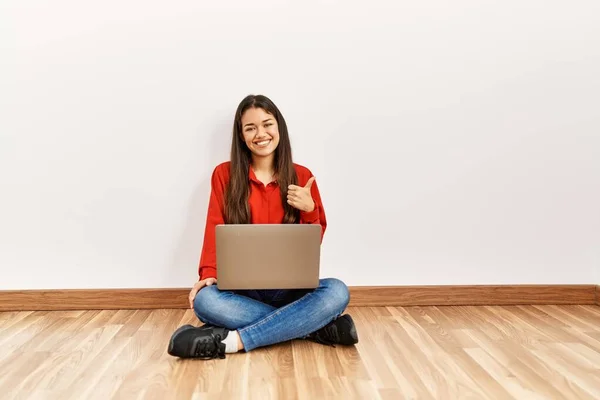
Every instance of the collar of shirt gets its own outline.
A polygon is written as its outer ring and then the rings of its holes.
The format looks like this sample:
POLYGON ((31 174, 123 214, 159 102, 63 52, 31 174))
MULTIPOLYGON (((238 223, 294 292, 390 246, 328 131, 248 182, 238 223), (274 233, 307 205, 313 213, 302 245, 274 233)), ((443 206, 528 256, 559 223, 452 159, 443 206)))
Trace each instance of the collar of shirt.
MULTIPOLYGON (((249 180, 257 184, 261 187, 265 187, 264 183, 262 182, 256 177, 255 172, 254 172, 252 167, 250 167, 249 170, 249 180)), ((267 187, 277 185, 277 180, 274 180, 268 184, 267 187)))

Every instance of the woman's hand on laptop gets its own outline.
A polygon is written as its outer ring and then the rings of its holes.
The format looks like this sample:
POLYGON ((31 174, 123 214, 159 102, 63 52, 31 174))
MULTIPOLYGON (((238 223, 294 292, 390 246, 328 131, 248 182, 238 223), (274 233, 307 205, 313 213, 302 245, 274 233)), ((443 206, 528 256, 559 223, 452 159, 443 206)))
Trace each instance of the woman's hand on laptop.
POLYGON ((311 187, 316 178, 311 177, 308 181, 304 187, 293 185, 288 185, 287 202, 297 209, 302 210, 300 211, 310 212, 314 210, 315 204, 312 198, 311 191, 311 187))
POLYGON ((193 308, 193 306, 194 300, 198 292, 205 286, 210 286, 217 282, 218 281, 214 278, 209 278, 202 280, 195 283, 191 290, 189 294, 189 300, 190 308, 194 309, 193 308))

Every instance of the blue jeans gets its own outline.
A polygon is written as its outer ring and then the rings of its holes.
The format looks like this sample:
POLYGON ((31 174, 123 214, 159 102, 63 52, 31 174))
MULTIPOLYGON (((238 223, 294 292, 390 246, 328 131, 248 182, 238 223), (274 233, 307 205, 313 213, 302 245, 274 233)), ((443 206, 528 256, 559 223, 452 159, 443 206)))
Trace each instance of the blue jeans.
POLYGON ((337 278, 321 279, 318 288, 310 290, 255 290, 221 291, 214 285, 202 288, 194 300, 194 312, 200 321, 232 330, 237 330, 246 351, 265 346, 294 339, 304 338, 323 327, 336 318, 346 309, 350 298, 347 286, 337 278))

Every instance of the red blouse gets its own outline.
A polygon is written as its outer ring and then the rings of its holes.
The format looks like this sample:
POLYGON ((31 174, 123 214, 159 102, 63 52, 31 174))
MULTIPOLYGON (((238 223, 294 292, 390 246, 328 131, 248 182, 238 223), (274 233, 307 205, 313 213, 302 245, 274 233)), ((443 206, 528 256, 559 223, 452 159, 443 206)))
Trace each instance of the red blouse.
MULTIPOLYGON (((202 251, 199 266, 199 272, 200 280, 212 277, 217 278, 215 231, 216 226, 224 223, 224 196, 230 175, 230 161, 218 165, 214 170, 211 179, 211 191, 209 203, 202 251)), ((251 224, 283 224, 284 210, 278 184, 275 180, 266 186, 256 178, 254 172, 251 167, 249 172, 250 190, 249 201, 251 213, 251 224)), ((311 192, 315 207, 311 212, 300 211, 300 223, 309 224, 318 224, 322 225, 321 236, 322 241, 327 226, 326 217, 316 181, 311 185, 311 192)), ((298 178, 298 186, 305 186, 312 174, 310 170, 298 164, 294 164, 298 178)))

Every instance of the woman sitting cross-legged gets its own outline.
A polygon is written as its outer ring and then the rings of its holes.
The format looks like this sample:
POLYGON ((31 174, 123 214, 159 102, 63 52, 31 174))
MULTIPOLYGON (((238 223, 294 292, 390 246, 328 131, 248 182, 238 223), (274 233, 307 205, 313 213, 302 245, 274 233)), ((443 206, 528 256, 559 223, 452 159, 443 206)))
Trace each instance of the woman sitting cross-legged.
MULTIPOLYGON (((321 224, 321 241, 327 225, 324 209, 316 182, 309 169, 294 163, 286 123, 280 111, 271 100, 264 96, 248 96, 239 105, 235 115, 230 160, 217 166, 212 174, 210 199, 199 271, 200 278, 191 291, 189 297, 190 304, 203 326, 184 325, 173 333, 168 348, 169 355, 184 358, 225 358, 225 353, 246 351, 294 339, 305 339, 328 345, 352 345, 358 342, 356 328, 349 314, 342 315, 349 302, 348 287, 336 278, 320 279, 317 289, 253 290, 218 290, 215 239, 215 227, 221 224, 321 224)), ((269 244, 265 243, 265 252, 269 252, 269 244)))

